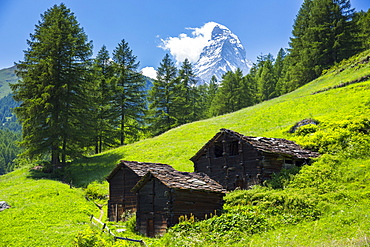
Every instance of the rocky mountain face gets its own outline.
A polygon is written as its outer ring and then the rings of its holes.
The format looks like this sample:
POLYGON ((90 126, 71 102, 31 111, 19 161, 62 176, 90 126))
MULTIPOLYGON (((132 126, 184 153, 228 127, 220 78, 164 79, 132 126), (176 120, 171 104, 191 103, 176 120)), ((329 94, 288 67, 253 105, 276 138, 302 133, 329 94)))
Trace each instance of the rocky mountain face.
POLYGON ((204 47, 199 59, 194 65, 194 73, 198 76, 200 84, 207 83, 211 80, 212 76, 215 75, 219 83, 222 79, 222 75, 228 71, 234 71, 239 67, 243 72, 243 74, 247 74, 252 66, 252 62, 247 59, 245 50, 238 37, 234 34, 226 27, 218 23, 213 29, 211 37, 206 46, 204 47))

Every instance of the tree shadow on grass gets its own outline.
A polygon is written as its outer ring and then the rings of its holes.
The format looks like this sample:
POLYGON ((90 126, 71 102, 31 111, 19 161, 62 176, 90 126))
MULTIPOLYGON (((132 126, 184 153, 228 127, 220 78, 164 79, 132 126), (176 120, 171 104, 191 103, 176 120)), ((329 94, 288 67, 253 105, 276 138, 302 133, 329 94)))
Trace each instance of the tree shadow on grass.
POLYGON ((118 162, 123 156, 122 154, 112 153, 106 153, 101 155, 90 157, 82 158, 73 162, 67 167, 65 169, 65 174, 67 179, 70 179, 71 184, 76 187, 85 187, 89 184, 94 181, 99 182, 104 182, 105 179, 114 168, 118 162))
POLYGON ((69 184, 74 187, 85 187, 89 184, 94 181, 99 182, 104 182, 106 178, 113 169, 118 162, 123 156, 122 154, 112 153, 106 153, 100 155, 89 157, 84 157, 76 160, 66 165, 65 166, 50 173, 46 173, 41 169, 31 169, 29 177, 35 179, 48 179, 60 181, 69 184))

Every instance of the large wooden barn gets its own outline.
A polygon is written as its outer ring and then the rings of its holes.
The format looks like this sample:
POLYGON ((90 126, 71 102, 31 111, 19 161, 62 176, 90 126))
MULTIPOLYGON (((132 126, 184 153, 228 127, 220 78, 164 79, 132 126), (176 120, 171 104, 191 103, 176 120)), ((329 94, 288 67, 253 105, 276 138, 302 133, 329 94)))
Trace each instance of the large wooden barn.
POLYGON ((186 172, 157 170, 150 170, 137 184, 132 190, 138 194, 138 201, 136 217, 136 227, 139 232, 149 237, 153 237, 157 235, 161 235, 165 233, 168 227, 171 227, 180 222, 178 217, 187 215, 188 216, 193 215, 199 219, 204 219, 206 215, 214 214, 216 210, 222 209, 224 192, 226 192, 222 186, 210 178, 205 174, 190 173, 186 172))
POLYGON ((122 220, 122 215, 125 211, 130 210, 135 213, 137 204, 137 198, 136 193, 131 192, 131 190, 136 184, 148 171, 152 169, 166 170, 174 170, 171 166, 165 164, 153 163, 146 163, 131 161, 121 161, 111 172, 106 179, 109 183, 109 189, 108 212, 108 217, 110 221, 117 221, 122 220))
POLYGON ((283 168, 288 168, 294 165, 299 166, 309 163, 310 159, 318 156, 318 153, 303 149, 298 145, 291 141, 283 139, 245 136, 233 131, 225 129, 221 129, 218 133, 201 148, 191 159, 194 164, 194 168, 195 172, 204 172, 223 186, 228 190, 233 190, 237 188, 246 189, 253 185, 262 183, 265 180, 270 178, 273 173, 277 173, 283 168))

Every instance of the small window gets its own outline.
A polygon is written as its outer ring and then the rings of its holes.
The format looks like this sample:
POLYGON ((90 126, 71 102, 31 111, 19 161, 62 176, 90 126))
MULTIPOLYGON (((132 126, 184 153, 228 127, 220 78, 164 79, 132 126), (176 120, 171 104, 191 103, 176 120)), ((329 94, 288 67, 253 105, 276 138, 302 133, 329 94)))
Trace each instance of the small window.
POLYGON ((235 156, 239 154, 239 148, 238 141, 233 141, 229 143, 229 155, 231 156, 235 156))
POLYGON ((223 147, 221 142, 215 142, 214 149, 214 154, 216 158, 222 157, 223 155, 223 147))

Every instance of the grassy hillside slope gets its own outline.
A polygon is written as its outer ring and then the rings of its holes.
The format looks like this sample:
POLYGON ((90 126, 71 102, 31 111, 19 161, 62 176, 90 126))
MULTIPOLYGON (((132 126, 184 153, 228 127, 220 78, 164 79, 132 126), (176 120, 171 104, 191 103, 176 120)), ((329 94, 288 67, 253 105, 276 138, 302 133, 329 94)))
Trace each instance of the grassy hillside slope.
MULTIPOLYGON (((301 88, 289 94, 237 112, 181 126, 156 137, 73 162, 66 171, 67 178, 77 187, 83 187, 95 182, 103 182, 101 186, 106 188, 107 184, 104 179, 120 159, 167 163, 182 171, 192 171, 192 164, 188 159, 194 154, 221 128, 227 128, 247 135, 286 138, 307 144, 307 141, 296 135, 289 134, 288 130, 297 122, 306 118, 315 118, 324 126, 345 121, 359 121, 370 116, 370 66, 369 62, 370 50, 333 69, 323 76, 301 88)), ((313 235, 325 234, 312 244, 317 246, 348 245, 359 246, 367 242, 361 240, 369 235, 369 225, 366 220, 370 213, 367 208, 369 189, 370 170, 369 159, 360 161, 348 159, 340 174, 330 174, 328 164, 336 164, 334 158, 325 158, 312 167, 306 168, 286 197, 292 199, 279 207, 285 218, 279 219, 280 212, 268 219, 258 218, 266 223, 266 232, 262 231, 251 236, 247 235, 228 245, 277 246, 290 246, 294 245, 309 246, 313 235), (334 190, 332 194, 322 192, 319 196, 316 192, 325 189, 321 184, 327 185, 326 179, 330 176, 347 184, 338 191, 334 190), (309 212, 301 217, 299 221, 289 220, 291 213, 283 210, 296 210, 295 216, 301 212, 293 207, 297 204, 309 207, 309 212), (349 195, 345 191, 351 187, 355 192, 358 186, 365 189, 349 195), (267 226, 277 226, 280 221, 288 222, 283 228, 267 226), (317 219, 321 215, 320 221, 304 220, 308 217, 317 219), (332 202, 338 200, 337 209, 332 202), (300 181, 308 186, 300 187, 300 181), (330 238, 338 234, 335 240, 330 238), (318 171, 323 171, 319 178, 318 171), (316 204, 321 204, 316 211, 316 204), (346 236, 341 232, 349 232, 346 236), (355 234, 360 231, 360 235, 355 234)), ((70 189, 68 185, 48 179, 38 179, 29 169, 25 168, 0 177, 0 201, 5 200, 13 207, 0 213, 0 241, 0 246, 70 246, 77 231, 85 229, 89 213, 99 214, 94 206, 85 200, 83 191, 78 188, 70 189)), ((262 191, 238 192, 232 193, 226 198, 229 206, 244 208, 243 203, 259 203, 257 198, 264 198, 266 207, 269 198, 276 203, 285 198, 281 191, 262 191)), ((184 237, 179 233, 166 235, 162 240, 154 241, 154 245, 173 245, 204 246, 212 243, 216 246, 220 244, 206 234, 188 232, 184 237)), ((233 240, 233 233, 216 241, 233 240)), ((266 213, 258 211, 261 218, 266 213)), ((263 206, 258 206, 258 210, 264 210, 263 206)))

